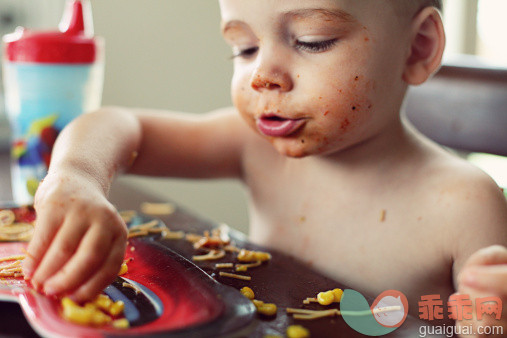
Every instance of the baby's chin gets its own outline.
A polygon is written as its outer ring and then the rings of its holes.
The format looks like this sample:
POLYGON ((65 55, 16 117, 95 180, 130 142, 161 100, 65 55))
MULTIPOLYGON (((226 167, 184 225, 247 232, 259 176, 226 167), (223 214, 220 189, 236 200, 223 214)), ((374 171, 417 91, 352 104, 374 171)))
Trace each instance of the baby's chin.
POLYGON ((298 139, 271 139, 270 141, 272 145, 279 154, 286 157, 295 158, 302 158, 310 156, 322 154, 323 149, 319 149, 313 145, 303 142, 298 139))
POLYGON ((282 155, 286 157, 293 158, 302 158, 307 157, 313 155, 313 154, 307 152, 296 150, 292 150, 292 149, 290 150, 281 150, 283 151, 278 150, 278 152, 282 155))
POLYGON ((348 145, 344 143, 340 142, 337 144, 332 144, 328 143, 324 144, 320 143, 311 144, 307 143, 303 144, 298 140, 290 140, 294 142, 289 142, 286 140, 281 141, 276 139, 270 140, 271 144, 280 155, 291 158, 303 158, 311 156, 325 157, 332 156, 336 155, 341 152, 346 151, 353 146, 348 145))

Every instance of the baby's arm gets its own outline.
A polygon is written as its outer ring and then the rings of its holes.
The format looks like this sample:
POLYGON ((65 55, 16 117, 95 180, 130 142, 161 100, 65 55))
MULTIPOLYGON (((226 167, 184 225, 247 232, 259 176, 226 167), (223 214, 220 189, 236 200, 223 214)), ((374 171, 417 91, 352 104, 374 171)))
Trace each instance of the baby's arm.
POLYGON ((494 318, 488 314, 483 315, 481 320, 477 319, 477 307, 474 306, 473 313, 473 319, 469 321, 465 320, 457 321, 457 325, 465 326, 471 325, 475 328, 476 332, 479 326, 491 328, 495 326, 499 326, 503 327, 503 333, 497 336, 503 336, 507 331, 507 248, 499 245, 487 247, 476 252, 467 260, 458 277, 458 293, 468 295, 476 302, 478 298, 482 298, 494 296, 499 298, 502 304, 503 311, 501 311, 500 319, 494 318))
POLYGON ((464 200, 456 204, 461 207, 455 211, 462 213, 457 218, 454 229, 455 245, 454 279, 456 294, 469 296, 472 301, 473 308, 472 312, 473 320, 459 320, 455 323, 460 326, 472 326, 476 334, 479 327, 503 326, 503 330, 507 333, 507 210, 507 202, 497 186, 488 179, 480 178, 476 180, 471 180, 468 187, 464 186, 462 190, 464 200), (484 315, 480 321, 477 316, 476 302, 478 298, 491 297, 500 297, 503 304, 503 313, 500 320, 493 319, 490 315, 484 315))
POLYGON ((106 199, 112 180, 118 172, 128 170, 135 153, 139 154, 130 169, 131 173, 173 176, 198 177, 225 176, 239 176, 241 172, 241 142, 244 131, 238 117, 230 109, 200 117, 117 108, 104 108, 99 111, 81 116, 63 130, 56 142, 48 175, 40 185, 35 198, 35 206, 38 218, 34 236, 28 247, 28 256, 24 264, 24 274, 36 288, 53 295, 71 294, 78 300, 88 299, 98 293, 116 277, 122 261, 126 244, 127 229, 115 209, 106 199))

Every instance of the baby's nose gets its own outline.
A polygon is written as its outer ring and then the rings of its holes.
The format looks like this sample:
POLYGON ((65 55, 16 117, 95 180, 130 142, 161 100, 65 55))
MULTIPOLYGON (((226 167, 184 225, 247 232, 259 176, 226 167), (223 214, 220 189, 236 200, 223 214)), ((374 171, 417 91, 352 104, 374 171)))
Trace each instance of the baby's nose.
POLYGON ((277 71, 257 70, 252 77, 251 84, 252 88, 258 91, 266 90, 270 90, 289 91, 293 88, 293 84, 289 74, 283 72, 277 71))

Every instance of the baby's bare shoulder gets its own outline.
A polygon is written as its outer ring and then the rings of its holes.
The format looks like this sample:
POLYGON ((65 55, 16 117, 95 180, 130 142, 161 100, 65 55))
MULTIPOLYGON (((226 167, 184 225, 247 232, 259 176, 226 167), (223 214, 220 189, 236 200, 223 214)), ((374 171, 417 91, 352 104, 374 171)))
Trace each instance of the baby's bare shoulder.
POLYGON ((429 213, 445 228, 442 229, 444 244, 449 249, 455 263, 455 269, 460 267, 463 262, 474 252, 481 248, 495 244, 507 245, 507 201, 499 186, 484 172, 467 161, 459 159, 445 157, 429 164, 427 168, 428 197, 425 201, 430 201, 429 213))
POLYGON ((456 224, 459 220, 462 225, 454 225, 458 227, 473 226, 469 224, 480 221, 481 224, 495 224, 502 220, 506 225, 507 217, 507 202, 500 188, 489 175, 467 161, 453 156, 445 156, 431 161, 423 168, 425 175, 424 183, 428 188, 421 187, 421 190, 432 196, 440 207, 444 207, 446 211, 446 216, 456 224))
POLYGON ((427 178, 429 185, 437 193, 437 197, 440 204, 448 209, 450 214, 454 213, 454 217, 461 219, 467 217, 474 219, 479 216, 484 220, 507 216, 507 203, 501 189, 492 178, 480 169, 465 160, 450 157, 444 159, 435 161, 429 164, 426 169, 428 173, 427 178))

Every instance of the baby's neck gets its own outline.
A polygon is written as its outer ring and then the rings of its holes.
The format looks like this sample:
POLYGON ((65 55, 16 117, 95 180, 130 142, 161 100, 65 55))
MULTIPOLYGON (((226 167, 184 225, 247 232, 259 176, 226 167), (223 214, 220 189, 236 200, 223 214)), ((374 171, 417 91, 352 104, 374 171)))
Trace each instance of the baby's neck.
POLYGON ((308 161, 315 161, 323 163, 328 162, 329 164, 347 171, 352 170, 356 171, 373 170, 378 170, 380 166, 386 170, 408 156, 413 155, 413 152, 419 149, 417 137, 402 121, 396 119, 396 123, 391 124, 388 129, 386 129, 360 143, 341 151, 329 155, 309 157, 308 161))

